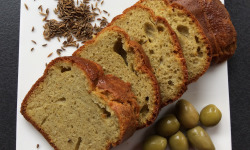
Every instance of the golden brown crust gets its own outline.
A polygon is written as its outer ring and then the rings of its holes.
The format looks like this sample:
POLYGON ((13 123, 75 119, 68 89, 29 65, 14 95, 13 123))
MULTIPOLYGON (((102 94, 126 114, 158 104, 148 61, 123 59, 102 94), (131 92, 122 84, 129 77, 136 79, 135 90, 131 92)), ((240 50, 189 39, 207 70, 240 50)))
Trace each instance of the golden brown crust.
POLYGON ((153 86, 154 94, 154 110, 152 114, 151 118, 149 118, 145 124, 140 124, 142 125, 138 126, 138 129, 143 128, 152 124, 157 117, 158 113, 159 113, 160 99, 160 91, 158 83, 156 78, 154 74, 153 73, 152 68, 150 64, 149 58, 148 58, 140 44, 139 44, 135 41, 131 41, 128 34, 123 30, 119 27, 115 26, 111 26, 104 28, 102 31, 98 33, 96 37, 91 40, 88 41, 82 46, 77 50, 73 53, 73 56, 79 56, 82 51, 84 51, 86 46, 91 44, 95 43, 95 41, 98 37, 99 36, 105 32, 110 31, 114 31, 119 33, 124 36, 129 45, 132 49, 131 50, 135 53, 137 62, 137 66, 135 69, 140 72, 144 73, 148 76, 151 81, 151 85, 153 86))
POLYGON ((50 62, 46 68, 42 77, 37 80, 25 97, 22 103, 20 112, 28 122, 30 122, 45 138, 55 150, 59 150, 58 149, 49 136, 42 128, 40 128, 38 124, 32 120, 30 116, 26 113, 26 109, 28 104, 28 100, 31 95, 34 91, 44 80, 47 75, 49 70, 52 66, 58 62, 63 61, 67 61, 72 63, 78 66, 89 79, 89 83, 93 90, 103 89, 101 91, 108 90, 112 92, 111 97, 116 95, 116 98, 114 99, 121 98, 123 103, 118 103, 115 101, 108 99, 104 99, 110 107, 116 114, 118 118, 121 132, 119 139, 116 143, 108 143, 107 150, 112 146, 118 145, 121 142, 133 134, 137 127, 137 122, 139 114, 138 113, 138 109, 139 107, 134 97, 135 97, 131 91, 129 83, 126 83, 119 79, 110 75, 105 76, 101 67, 97 64, 93 62, 86 59, 79 58, 77 57, 72 56, 68 57, 61 57, 57 58, 50 62), (121 93, 117 93, 113 88, 120 88, 123 92, 127 91, 121 95, 121 93), (125 95, 125 93, 128 94, 129 95, 125 95), (112 86, 109 85, 114 85, 112 86))
POLYGON ((237 34, 233 25, 230 19, 229 13, 227 11, 223 4, 218 0, 170 0, 171 3, 177 3, 181 5, 190 11, 197 19, 200 23, 203 29, 211 44, 213 50, 212 59, 212 64, 216 64, 224 61, 231 57, 234 53, 236 49, 237 45, 236 46, 237 38, 236 40, 237 34))
POLYGON ((212 57, 216 57, 219 50, 219 46, 215 39, 215 36, 213 34, 210 26, 207 19, 206 19, 207 17, 202 8, 201 3, 200 5, 199 0, 170 0, 168 1, 172 4, 178 4, 182 6, 187 10, 192 13, 199 22, 203 30, 206 35, 206 36, 210 42, 212 50, 212 57))
POLYGON ((219 63, 224 61, 231 57, 234 53, 236 49, 237 35, 236 31, 231 21, 230 16, 224 5, 222 4, 220 0, 200 0, 207 17, 207 19, 210 25, 212 31, 218 44, 220 47, 220 51, 218 51, 218 57, 214 57, 213 59, 213 63, 219 63))
MULTIPOLYGON (((111 75, 107 75, 102 77, 98 80, 97 89, 97 91, 102 94, 101 96, 108 102, 110 107, 114 110, 117 115, 118 116, 121 129, 120 137, 120 141, 117 141, 117 145, 118 144, 123 140, 131 136, 134 132, 138 125, 137 120, 139 116, 139 108, 137 104, 135 95, 132 93, 131 89, 131 85, 128 83, 123 82, 123 81, 116 77, 111 75), (136 112, 136 115, 131 115, 131 111, 136 112)), ((112 146, 116 146, 113 143, 112 146)))
POLYGON ((154 20, 156 21, 154 22, 160 22, 164 24, 168 30, 168 31, 172 37, 171 39, 174 40, 171 42, 175 43, 175 48, 174 52, 178 55, 177 56, 181 61, 182 65, 182 69, 184 76, 184 78, 183 85, 181 85, 181 89, 177 96, 174 98, 163 103, 162 101, 161 106, 162 107, 163 107, 176 100, 178 100, 178 98, 180 98, 187 89, 187 85, 188 77, 187 69, 185 60, 183 56, 182 50, 177 37, 175 33, 172 29, 168 23, 166 19, 159 17, 155 16, 154 12, 150 9, 144 6, 137 4, 134 5, 128 8, 123 11, 123 14, 116 16, 111 22, 108 26, 113 26, 114 22, 119 19, 124 18, 126 13, 133 9, 140 8, 145 10, 149 12, 154 20))
POLYGON ((139 116, 139 108, 137 104, 136 99, 133 93, 131 92, 129 83, 125 83, 121 80, 118 78, 111 75, 106 75, 105 77, 101 77, 98 82, 97 86, 97 90, 100 96, 101 97, 106 101, 110 107, 116 114, 119 119, 120 129, 120 136, 119 140, 115 143, 110 143, 108 147, 108 149, 115 146, 119 144, 123 141, 125 140, 133 134, 138 125, 137 120, 139 116), (136 115, 131 115, 131 111, 136 112, 136 115))

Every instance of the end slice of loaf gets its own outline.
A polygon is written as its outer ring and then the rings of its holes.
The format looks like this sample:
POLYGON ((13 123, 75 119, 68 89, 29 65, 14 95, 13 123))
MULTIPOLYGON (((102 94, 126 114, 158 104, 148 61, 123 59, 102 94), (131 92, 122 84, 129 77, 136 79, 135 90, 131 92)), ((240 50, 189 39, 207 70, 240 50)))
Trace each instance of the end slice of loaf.
POLYGON ((202 26, 204 30, 207 30, 207 37, 209 38, 210 42, 212 45, 213 51, 212 64, 216 64, 224 61, 230 58, 234 53, 237 47, 236 42, 237 44, 237 34, 235 29, 231 21, 230 16, 224 5, 222 4, 220 0, 170 0, 172 4, 173 3, 177 3, 181 5, 187 9, 195 16, 202 26))
POLYGON ((186 61, 188 72, 188 83, 195 81, 206 72, 210 65, 211 57, 211 47, 209 41, 199 23, 191 13, 181 6, 177 4, 171 4, 166 0, 142 0, 137 3, 147 7, 151 9, 155 12, 155 15, 165 18, 168 22, 177 35, 178 38, 183 51, 184 57, 186 61))
POLYGON ((185 61, 183 57, 182 51, 175 33, 164 18, 156 17, 153 12, 149 9, 143 6, 138 5, 134 5, 124 11, 122 15, 116 16, 108 26, 117 26, 123 29, 130 36, 131 40, 134 40, 141 44, 146 54, 149 58, 152 68, 160 86, 161 95, 162 101, 162 107, 176 100, 184 93, 186 89, 187 75, 187 71, 185 61))
POLYGON ((85 42, 84 46, 80 47, 73 55, 91 60, 97 63, 103 67, 105 74, 111 74, 123 80, 123 81, 131 83, 132 90, 137 98, 137 101, 140 107, 139 129, 149 125, 155 120, 159 110, 160 104, 160 93, 157 81, 153 73, 151 68, 150 63, 142 48, 139 44, 134 41, 130 41, 129 37, 123 30, 118 27, 109 27, 104 29, 93 39, 89 41, 85 42))
POLYGON ((118 78, 110 75, 103 75, 103 72, 100 66, 88 60, 75 57, 61 57, 52 61, 47 67, 43 75, 33 86, 26 96, 21 106, 21 113, 47 140, 56 150, 73 150, 85 149, 106 150, 116 145, 133 134, 137 126, 138 115, 138 106, 135 97, 130 88, 130 84, 124 82, 118 78))
POLYGON ((220 63, 228 59, 234 54, 237 47, 237 34, 235 29, 231 21, 230 16, 227 10, 220 0, 200 0, 200 2, 207 17, 206 17, 217 42, 219 45, 220 49, 217 54, 217 55, 218 56, 213 58, 213 63, 220 63))

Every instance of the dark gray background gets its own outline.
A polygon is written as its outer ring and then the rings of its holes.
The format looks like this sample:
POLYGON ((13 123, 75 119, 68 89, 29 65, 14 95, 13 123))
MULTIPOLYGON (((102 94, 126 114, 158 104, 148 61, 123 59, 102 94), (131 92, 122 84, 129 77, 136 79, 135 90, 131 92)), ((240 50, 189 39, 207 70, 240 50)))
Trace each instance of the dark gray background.
MULTIPOLYGON (((245 150, 250 149, 250 82, 250 17, 250 0, 225 0, 225 4, 231 16, 233 24, 235 25, 238 35, 238 47, 235 55, 228 61, 229 69, 228 67, 229 79, 230 101, 232 136, 232 145, 234 150, 245 150)), ((0 7, 0 80, 0 150, 15 150, 16 132, 16 110, 17 88, 18 66, 19 33, 20 1, 18 0, 1 0, 0 7)), ((223 143, 227 145, 231 143, 223 143)))

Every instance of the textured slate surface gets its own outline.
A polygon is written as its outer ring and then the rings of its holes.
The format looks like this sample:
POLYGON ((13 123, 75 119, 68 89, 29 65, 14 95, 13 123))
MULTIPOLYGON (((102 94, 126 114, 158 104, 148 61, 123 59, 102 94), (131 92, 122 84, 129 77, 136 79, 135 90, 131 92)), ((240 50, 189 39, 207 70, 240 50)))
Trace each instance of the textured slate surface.
MULTIPOLYGON (((238 48, 234 56, 229 61, 229 83, 231 112, 232 140, 233 149, 237 150, 241 149, 244 150, 249 149, 250 145, 250 103, 250 38, 250 0, 225 0, 226 6, 232 18, 233 23, 235 26, 238 33, 238 48)), ((12 0, 10 1, 1 1, 0 10, 0 76, 0 146, 0 150, 15 150, 16 117, 16 108, 17 86, 18 60, 19 19, 20 1, 18 0, 12 0)), ((230 144, 229 142, 224 144, 230 144)))
POLYGON ((9 0, 5 1, 1 1, 0 8, 0 67, 0 144, 0 150, 15 150, 15 142, 16 134, 15 136, 16 128, 16 110, 17 88, 18 61, 19 36, 19 8, 20 4, 19 0, 9 0))
POLYGON ((238 47, 234 56, 230 59, 228 63, 229 67, 228 71, 229 75, 230 99, 231 119, 232 135, 232 139, 233 149, 240 150, 245 150, 250 149, 250 106, 250 46, 250 0, 225 0, 226 4, 226 8, 227 8, 231 16, 232 21, 235 26, 236 30, 238 34, 238 47))

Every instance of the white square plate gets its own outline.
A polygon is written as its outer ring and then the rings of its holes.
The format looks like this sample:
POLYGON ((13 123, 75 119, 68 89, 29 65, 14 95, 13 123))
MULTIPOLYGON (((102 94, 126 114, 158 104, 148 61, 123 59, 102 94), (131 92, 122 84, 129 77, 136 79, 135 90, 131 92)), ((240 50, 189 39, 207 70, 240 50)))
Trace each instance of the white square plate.
MULTIPOLYGON (((57 57, 56 50, 61 47, 63 39, 59 43, 56 38, 48 42, 43 37, 43 28, 44 22, 42 22, 43 17, 39 13, 38 6, 42 5, 44 10, 49 7, 50 12, 49 19, 57 17, 53 14, 53 9, 56 8, 57 2, 52 0, 34 1, 27 1, 21 0, 21 7, 20 32, 19 63, 18 91, 17 110, 17 123, 16 146, 16 150, 35 150, 38 143, 40 145, 39 150, 49 150, 53 149, 38 131, 28 122, 24 118, 20 113, 20 109, 21 103, 26 94, 34 83, 42 74, 45 68, 45 64, 57 57), (26 3, 30 10, 25 9, 24 3, 26 3), (46 57, 52 52, 54 53, 50 58, 46 57), (31 40, 37 41, 37 44, 32 43, 31 40), (33 25, 35 29, 34 32, 31 32, 33 25), (41 46, 46 43, 49 44, 45 47, 41 46), (34 52, 30 51, 32 47, 34 47, 34 52)), ((228 85, 227 62, 211 67, 204 76, 203 76, 196 82, 189 85, 188 91, 181 97, 191 102, 197 109, 199 111, 205 106, 209 104, 215 104, 221 111, 223 116, 221 121, 217 126, 210 128, 205 128, 211 137, 217 150, 227 150, 231 149, 231 139, 230 118, 228 85)), ((142 142, 146 136, 153 133, 153 126, 138 131, 129 139, 122 144, 112 150, 139 150, 142 142)), ((105 0, 104 4, 98 8, 109 11, 111 16, 107 17, 109 21, 115 16, 122 13, 122 11, 136 2, 136 0, 105 0)), ((163 114, 170 111, 175 104, 172 104, 162 109, 158 118, 161 118, 163 114)), ((67 56, 72 54, 76 48, 67 48, 67 50, 61 54, 67 56)))

